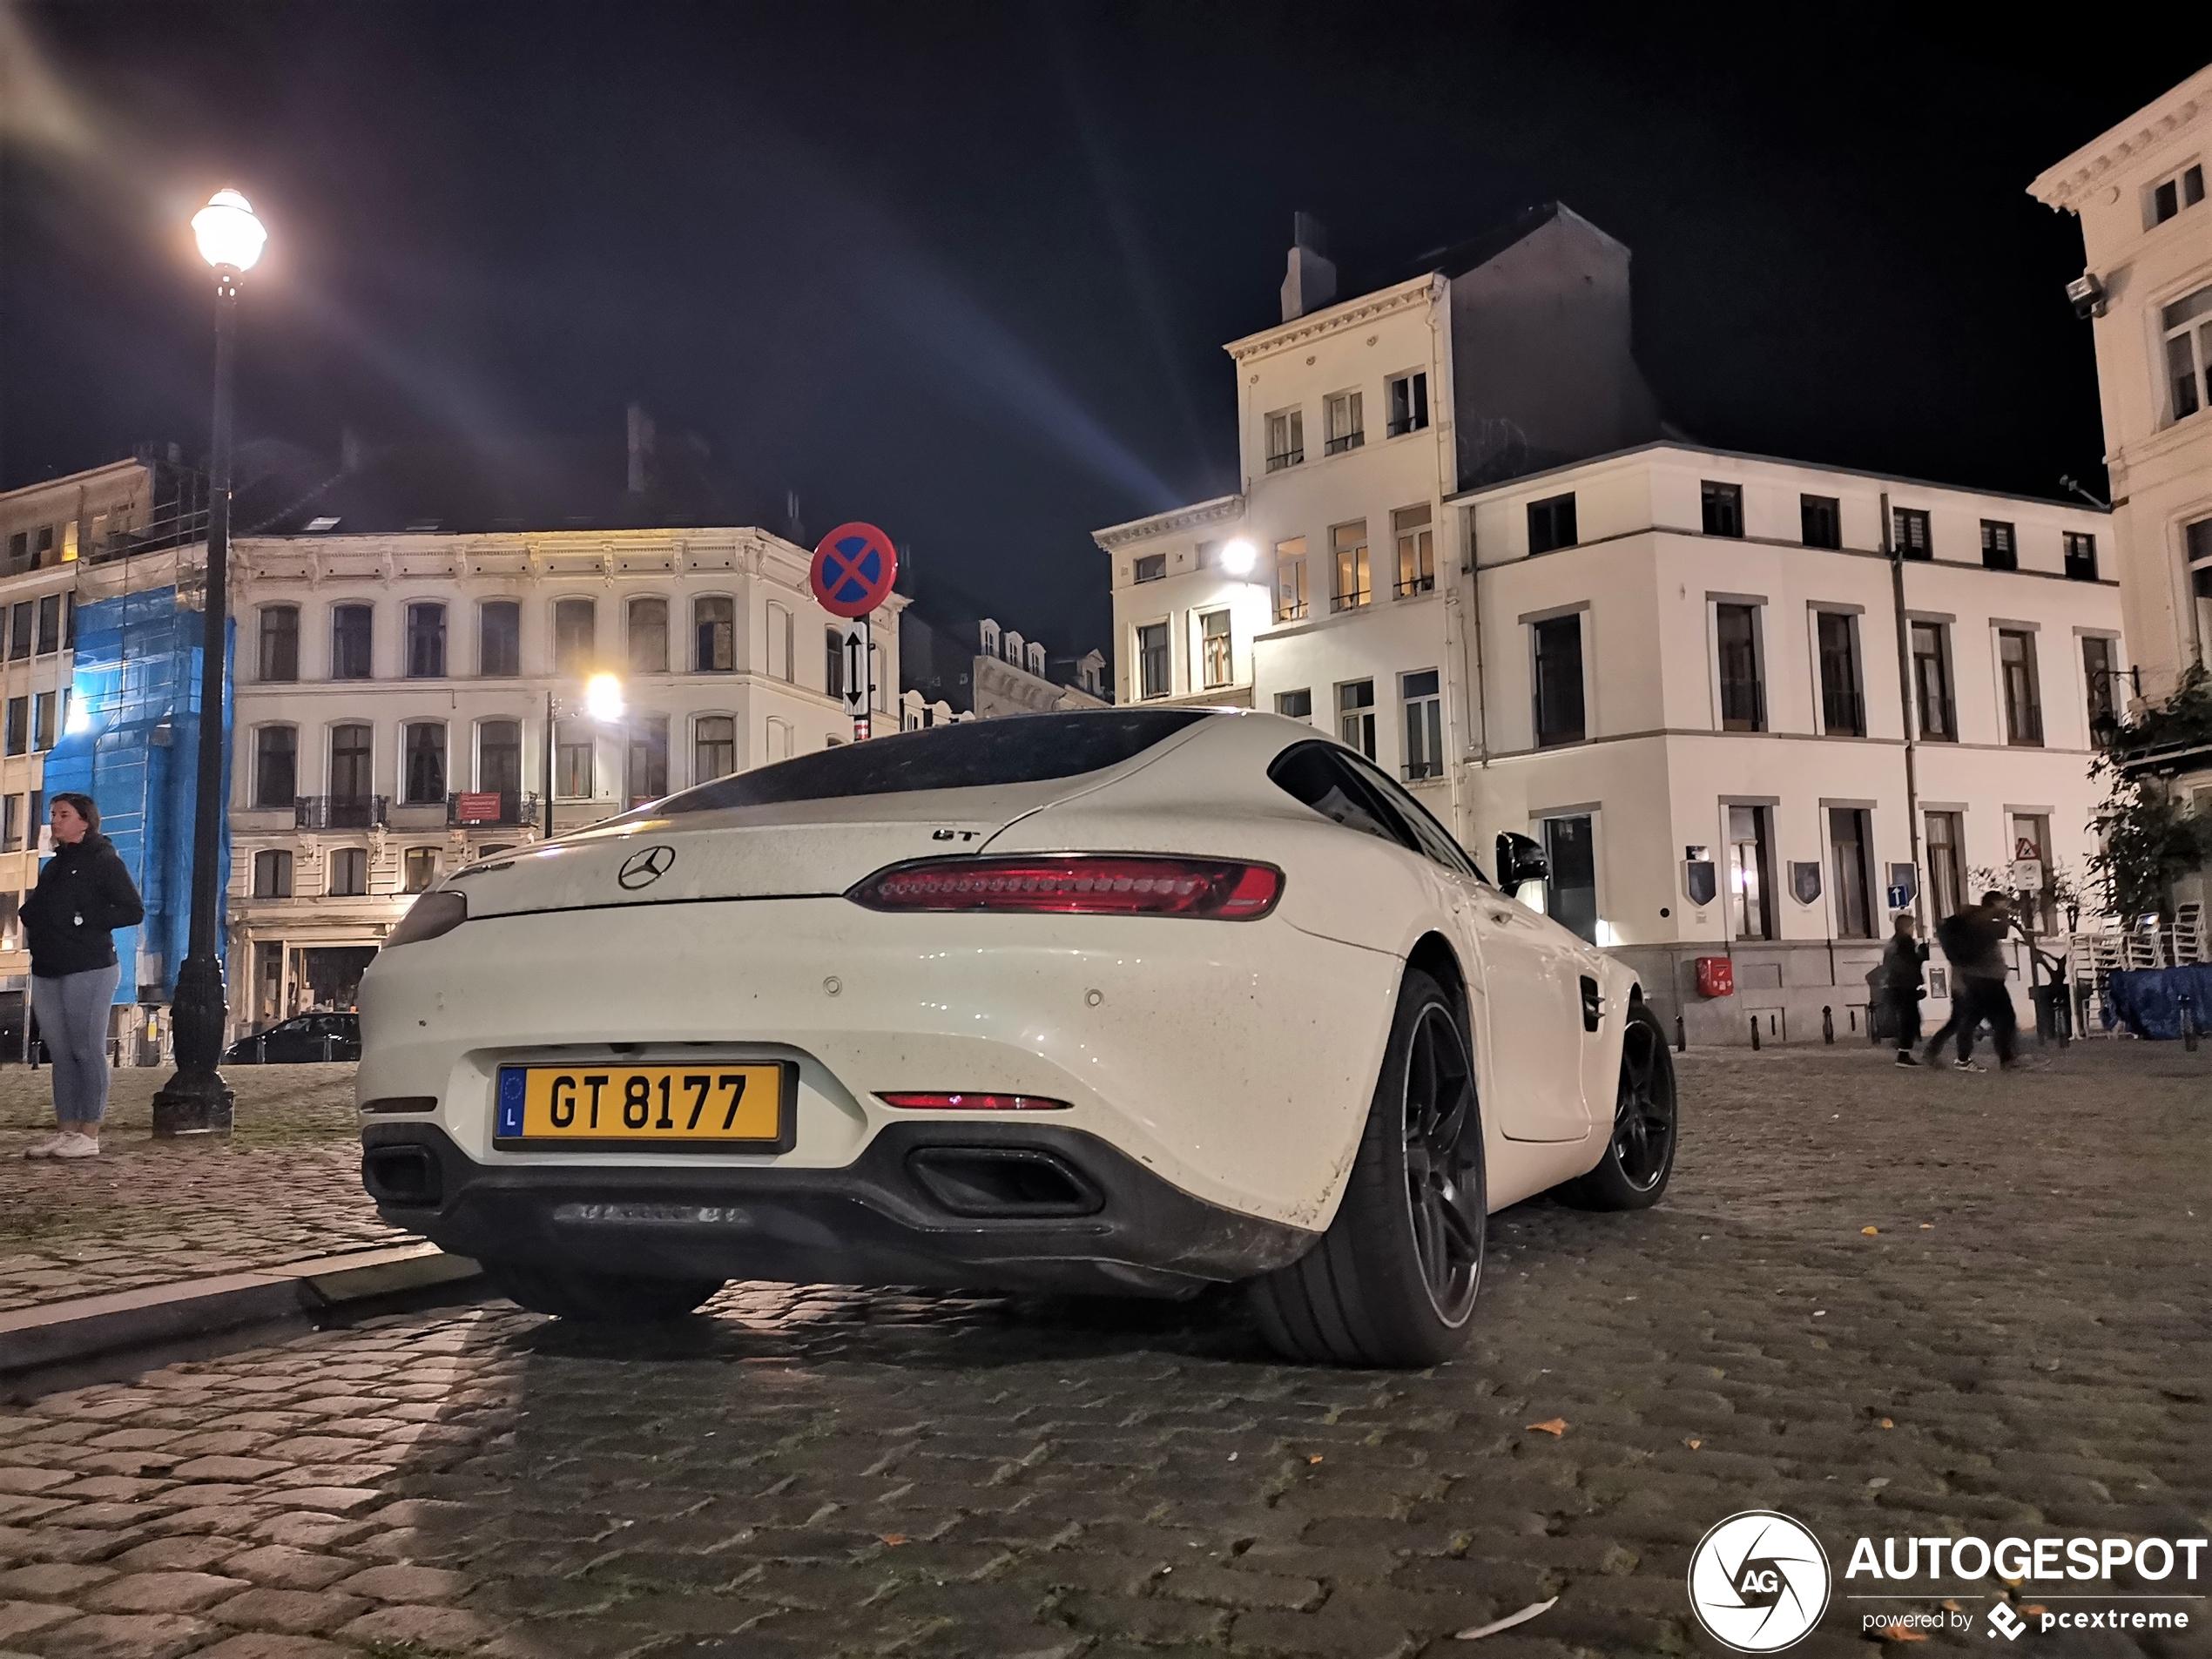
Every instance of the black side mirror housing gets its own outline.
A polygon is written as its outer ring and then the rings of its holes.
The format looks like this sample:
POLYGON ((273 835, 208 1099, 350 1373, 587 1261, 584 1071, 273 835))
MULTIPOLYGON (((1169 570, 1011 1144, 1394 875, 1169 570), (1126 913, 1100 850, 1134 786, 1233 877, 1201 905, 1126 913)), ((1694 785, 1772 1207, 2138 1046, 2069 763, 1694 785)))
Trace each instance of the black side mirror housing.
POLYGON ((1498 834, 1495 849, 1499 887, 1507 893, 1513 893, 1524 882, 1548 879, 1548 859, 1541 843, 1525 835, 1509 832, 1498 834))

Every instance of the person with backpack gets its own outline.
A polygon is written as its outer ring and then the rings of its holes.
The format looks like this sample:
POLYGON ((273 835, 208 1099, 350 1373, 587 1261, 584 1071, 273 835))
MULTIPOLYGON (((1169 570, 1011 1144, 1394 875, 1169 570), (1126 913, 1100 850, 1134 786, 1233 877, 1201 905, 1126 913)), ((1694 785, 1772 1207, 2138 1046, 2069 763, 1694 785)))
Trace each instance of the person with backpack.
POLYGON ((1924 1060, 1933 1064, 1946 1038, 1957 1034, 1956 1070, 1978 1071, 1972 1056, 1975 1030, 1986 1020, 1989 1024, 2000 1067, 2009 1069, 2016 1064, 2013 1040, 2018 1024, 2008 987, 2009 970, 2003 959, 2002 946, 2010 930, 2009 899, 1999 890, 1986 891, 1979 905, 1965 907, 1939 926, 1937 939, 1950 964, 1952 981, 1952 1013, 1949 1022, 1925 1047, 1924 1060))
POLYGON ((1923 1029, 1919 1004, 1925 995, 1924 966, 1929 949, 1918 940, 1918 920, 1909 912, 1900 912, 1893 918, 1893 933, 1878 970, 1879 991, 1895 1029, 1897 1044, 1896 1064, 1914 1067, 1919 1063, 1914 1054, 1923 1029))
POLYGON ((99 1156, 98 1132, 106 1108, 111 1075, 106 1048, 110 1010, 121 972, 111 930, 136 925, 145 918, 143 902, 111 842, 98 833, 99 811, 89 795, 68 791, 54 796, 50 813, 56 853, 39 870, 36 887, 20 908, 30 957, 32 1006, 51 1052, 57 1136, 26 1150, 28 1158, 78 1159, 99 1156))

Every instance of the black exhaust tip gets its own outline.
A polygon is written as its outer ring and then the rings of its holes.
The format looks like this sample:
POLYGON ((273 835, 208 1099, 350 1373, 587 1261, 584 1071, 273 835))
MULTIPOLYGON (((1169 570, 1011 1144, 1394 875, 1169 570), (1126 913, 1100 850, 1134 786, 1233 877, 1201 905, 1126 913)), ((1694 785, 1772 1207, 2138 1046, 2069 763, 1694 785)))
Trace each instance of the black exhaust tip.
POLYGON ((1103 1194, 1082 1173, 1054 1154, 1032 1147, 941 1147, 917 1148, 907 1159, 907 1172, 937 1204, 952 1214, 968 1218, 1042 1219, 1081 1217, 1096 1213, 1104 1207, 1103 1194))
POLYGON ((361 1168, 362 1183, 368 1195, 379 1204, 398 1207, 433 1208, 442 1199, 442 1177, 438 1161, 428 1148, 411 1145, 374 1147, 364 1151, 361 1168))

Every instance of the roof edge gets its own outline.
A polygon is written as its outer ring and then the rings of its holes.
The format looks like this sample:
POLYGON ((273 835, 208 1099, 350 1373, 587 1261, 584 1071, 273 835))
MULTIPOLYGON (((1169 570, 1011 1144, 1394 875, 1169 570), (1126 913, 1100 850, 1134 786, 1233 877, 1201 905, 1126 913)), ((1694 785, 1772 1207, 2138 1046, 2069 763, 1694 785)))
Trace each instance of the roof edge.
POLYGON ((2162 142, 2182 126, 2212 109, 2212 64, 2207 65, 2040 174, 2027 185, 2027 193, 2057 211, 2079 211, 2078 204, 2092 185, 2143 150, 2162 142))

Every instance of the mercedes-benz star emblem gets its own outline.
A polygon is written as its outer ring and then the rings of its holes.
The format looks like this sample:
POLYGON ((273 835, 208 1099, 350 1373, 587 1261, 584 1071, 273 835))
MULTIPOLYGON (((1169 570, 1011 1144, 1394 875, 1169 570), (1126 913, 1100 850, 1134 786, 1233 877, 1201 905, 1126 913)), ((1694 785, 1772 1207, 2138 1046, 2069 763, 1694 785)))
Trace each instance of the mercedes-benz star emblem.
POLYGON ((656 845, 639 851, 624 862, 618 873, 618 883, 624 890, 635 890, 649 885, 664 874, 672 865, 676 857, 674 848, 665 845, 656 845))

